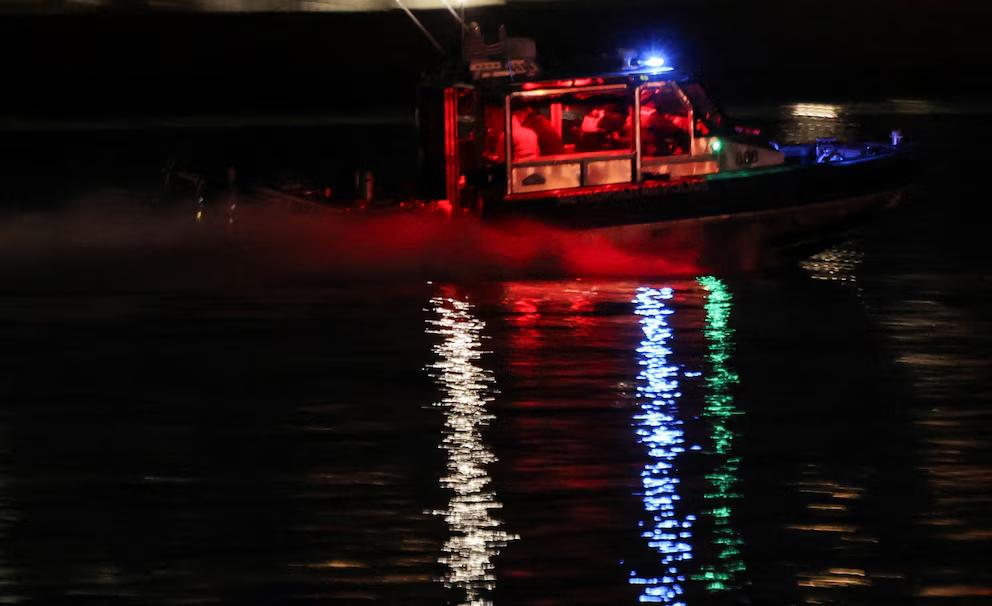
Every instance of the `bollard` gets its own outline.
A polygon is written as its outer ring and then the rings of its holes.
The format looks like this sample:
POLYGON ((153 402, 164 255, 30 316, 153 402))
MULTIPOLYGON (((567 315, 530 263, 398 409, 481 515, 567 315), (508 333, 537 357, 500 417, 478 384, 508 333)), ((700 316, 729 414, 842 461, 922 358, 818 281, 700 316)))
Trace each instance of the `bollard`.
POLYGON ((370 202, 374 199, 374 176, 372 170, 360 170, 356 172, 356 188, 357 196, 361 201, 370 202))

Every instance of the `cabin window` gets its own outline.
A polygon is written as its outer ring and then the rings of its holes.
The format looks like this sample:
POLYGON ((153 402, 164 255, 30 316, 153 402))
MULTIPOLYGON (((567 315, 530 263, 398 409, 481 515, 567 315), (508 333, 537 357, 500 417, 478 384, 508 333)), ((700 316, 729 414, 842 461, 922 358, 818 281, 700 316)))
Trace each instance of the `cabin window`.
POLYGON ((556 95, 519 97, 512 99, 511 110, 513 162, 530 162, 558 156, 588 153, 630 153, 632 149, 631 110, 630 97, 626 90, 600 91, 575 90, 556 95))
POLYGON ((564 90, 531 89, 511 96, 508 102, 511 141, 508 146, 504 137, 503 145, 512 154, 508 175, 508 192, 514 194, 628 183, 633 179, 635 160, 632 121, 633 96, 625 83, 564 90))
POLYGON ((672 83, 660 83, 642 87, 640 94, 640 114, 641 148, 642 155, 648 157, 663 157, 689 155, 691 148, 691 124, 692 109, 687 98, 672 83))
POLYGON ((694 109, 695 129, 695 136, 700 137, 712 136, 723 126, 723 117, 719 110, 698 83, 689 83, 679 86, 691 102, 694 109))

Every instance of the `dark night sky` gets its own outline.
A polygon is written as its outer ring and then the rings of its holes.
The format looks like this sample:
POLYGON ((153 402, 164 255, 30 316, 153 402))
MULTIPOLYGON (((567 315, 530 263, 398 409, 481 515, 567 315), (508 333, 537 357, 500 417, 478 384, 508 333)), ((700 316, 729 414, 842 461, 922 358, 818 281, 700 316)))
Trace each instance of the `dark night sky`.
MULTIPOLYGON (((58 13, 8 15, 0 19, 0 67, 5 75, 0 116, 68 117, 364 111, 410 107, 419 74, 437 63, 437 55, 401 12, 225 14, 112 10, 58 13)), ((476 10, 469 15, 493 29, 504 21, 512 34, 537 38, 542 65, 563 68, 584 63, 582 58, 625 46, 661 43, 682 67, 700 73, 722 99, 867 98, 893 96, 982 97, 992 82, 987 66, 992 60, 992 44, 986 30, 992 19, 992 5, 962 0, 903 0, 812 2, 790 0, 754 3, 724 0, 650 2, 569 0, 553 3, 525 2, 476 10)), ((447 13, 423 10, 420 15, 446 46, 456 48, 456 29, 447 13)))

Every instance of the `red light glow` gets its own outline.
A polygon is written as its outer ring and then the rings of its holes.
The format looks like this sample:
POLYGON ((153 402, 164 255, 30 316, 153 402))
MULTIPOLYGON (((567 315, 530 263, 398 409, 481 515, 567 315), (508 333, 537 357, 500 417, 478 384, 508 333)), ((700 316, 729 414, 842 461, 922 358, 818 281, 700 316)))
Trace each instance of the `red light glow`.
POLYGON ((687 177, 679 179, 664 181, 646 181, 639 183, 623 183, 568 189, 562 189, 506 195, 506 200, 523 200, 538 199, 550 197, 556 198, 569 197, 589 197, 612 193, 648 189, 681 188, 701 184, 707 181, 702 177, 687 177))
POLYGON ((604 84, 604 79, 598 77, 592 78, 588 78, 567 79, 539 82, 530 82, 522 84, 522 90, 527 91, 547 89, 583 87, 604 84))

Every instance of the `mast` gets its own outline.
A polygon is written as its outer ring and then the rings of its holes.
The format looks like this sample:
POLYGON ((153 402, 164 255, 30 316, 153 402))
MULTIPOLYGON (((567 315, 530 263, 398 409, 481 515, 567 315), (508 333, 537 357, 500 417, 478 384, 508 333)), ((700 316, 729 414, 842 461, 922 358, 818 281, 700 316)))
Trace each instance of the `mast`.
POLYGON ((444 51, 442 47, 438 42, 430 33, 423 24, 401 0, 394 0, 397 4, 406 14, 420 30, 440 54, 444 55, 444 51))

